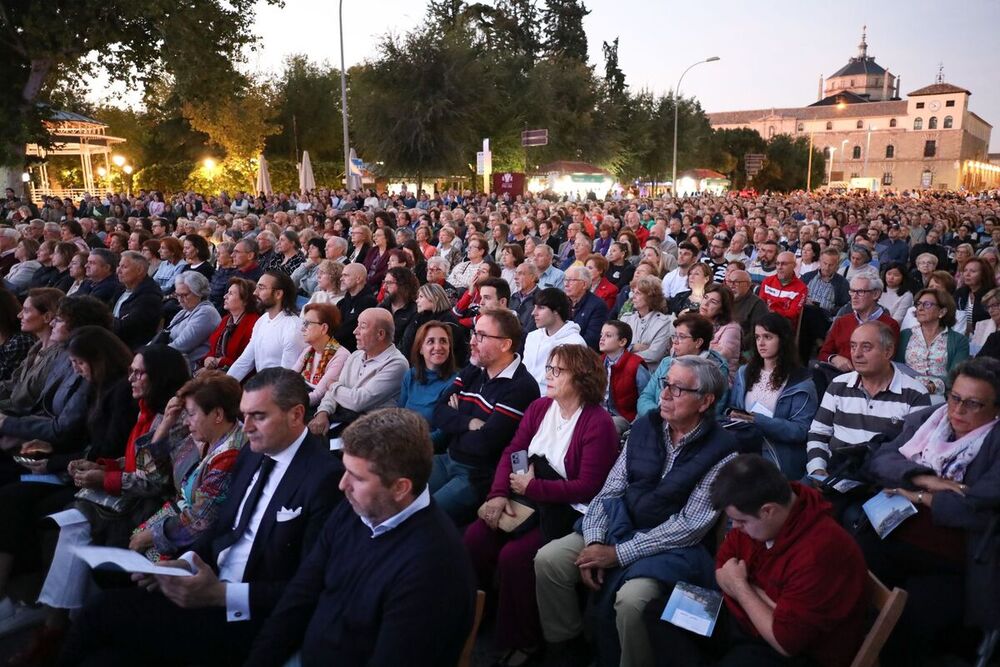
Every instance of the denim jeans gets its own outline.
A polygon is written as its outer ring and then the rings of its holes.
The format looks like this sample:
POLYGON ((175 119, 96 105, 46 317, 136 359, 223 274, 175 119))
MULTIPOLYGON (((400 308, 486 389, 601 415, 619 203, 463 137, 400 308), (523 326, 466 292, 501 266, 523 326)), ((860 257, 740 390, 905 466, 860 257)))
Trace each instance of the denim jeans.
POLYGON ((476 484, 472 477, 482 477, 482 473, 472 466, 466 465, 453 461, 448 453, 435 455, 429 484, 430 490, 436 503, 460 526, 470 523, 475 517, 478 509, 484 500, 488 489, 481 484, 476 484))

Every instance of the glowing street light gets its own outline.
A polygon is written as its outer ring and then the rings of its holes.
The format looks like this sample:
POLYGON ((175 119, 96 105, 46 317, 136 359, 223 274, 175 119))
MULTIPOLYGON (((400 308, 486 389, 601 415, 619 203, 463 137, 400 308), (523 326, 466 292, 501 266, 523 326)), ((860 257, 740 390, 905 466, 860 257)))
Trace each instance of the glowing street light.
POLYGON ((677 192, 676 183, 677 146, 678 128, 678 117, 680 96, 679 92, 681 83, 687 72, 692 68, 700 64, 713 62, 721 60, 718 56, 713 56, 704 60, 696 62, 688 67, 682 74, 674 91, 674 105, 675 109, 674 120, 673 155, 673 160, 671 186, 675 197, 677 192))
POLYGON ((211 170, 216 167, 216 163, 214 159, 210 158, 204 158, 203 164, 206 170, 211 170))
POLYGON ((124 165, 123 170, 125 174, 130 175, 133 173, 133 167, 130 165, 124 165))
POLYGON ((103 178, 107 175, 107 170, 103 167, 98 167, 97 172, 100 177, 103 178))
POLYGON ((126 160, 124 156, 120 155, 116 155, 112 157, 112 161, 116 166, 121 167, 125 164, 126 160))

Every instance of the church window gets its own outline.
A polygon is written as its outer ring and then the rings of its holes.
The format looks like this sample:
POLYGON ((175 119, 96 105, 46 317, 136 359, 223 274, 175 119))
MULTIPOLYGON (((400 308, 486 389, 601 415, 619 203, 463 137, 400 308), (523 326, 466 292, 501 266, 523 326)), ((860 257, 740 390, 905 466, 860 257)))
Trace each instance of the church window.
POLYGON ((936 116, 929 118, 928 127, 928 129, 937 129, 938 125, 938 121, 936 116))
POLYGON ((858 120, 856 123, 856 128, 859 129, 863 129, 863 122, 862 120, 858 120))
POLYGON ((943 128, 946 129, 951 129, 953 126, 953 117, 951 116, 946 116, 944 119, 943 124, 943 128))
POLYGON ((800 122, 798 123, 797 124, 797 131, 800 132, 804 131, 804 123, 800 122))
POLYGON ((893 176, 892 172, 884 172, 882 179, 882 185, 891 185, 893 181, 893 176))
POLYGON ((852 159, 860 159, 861 157, 861 147, 859 146, 854 146, 853 148, 852 155, 852 159))
POLYGON ((945 106, 948 107, 954 107, 955 105, 955 100, 948 100, 945 102, 945 106))
POLYGON ((922 130, 923 128, 923 119, 920 117, 916 117, 914 120, 913 125, 913 129, 916 130, 922 130))
POLYGON ((923 109, 925 105, 925 103, 923 102, 917 102, 916 104, 916 108, 919 109, 923 109))
POLYGON ((775 127, 773 126, 769 126, 768 131, 768 138, 770 138, 774 137, 775 133, 775 127))
POLYGON ((927 140, 925 143, 924 153, 924 157, 934 157, 936 154, 936 140, 927 140))
POLYGON ((889 122, 889 127, 894 129, 897 125, 897 121, 895 118, 891 118, 889 122))
POLYGON ((888 159, 894 158, 895 149, 893 144, 887 144, 885 151, 885 157, 888 159))
POLYGON ((826 124, 826 130, 828 130, 828 131, 833 129, 833 125, 831 121, 828 121, 826 124))

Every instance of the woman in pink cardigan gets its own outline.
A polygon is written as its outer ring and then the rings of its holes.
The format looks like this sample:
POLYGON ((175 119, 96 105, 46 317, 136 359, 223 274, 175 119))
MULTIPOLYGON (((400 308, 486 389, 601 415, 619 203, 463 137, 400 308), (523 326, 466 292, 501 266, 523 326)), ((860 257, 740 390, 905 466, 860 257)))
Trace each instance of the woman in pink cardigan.
POLYGON ((510 445, 503 452, 487 500, 479 511, 479 518, 466 530, 464 538, 483 590, 492 590, 495 573, 499 581, 496 640, 499 647, 509 650, 500 664, 521 665, 538 651, 543 643, 535 595, 534 555, 545 543, 567 535, 592 498, 599 492, 618 454, 618 436, 609 413, 601 406, 606 386, 606 371, 598 355, 585 346, 560 344, 551 351, 546 368, 547 395, 534 401, 528 408, 510 445), (523 523, 507 532, 499 526, 514 514, 514 503, 535 508, 535 513, 523 523), (510 456, 516 452, 525 453, 530 464, 526 472, 514 472, 510 456))
POLYGON ((727 363, 729 367, 729 384, 732 386, 739 368, 742 334, 740 325, 732 320, 733 295, 727 287, 714 283, 705 288, 704 296, 699 309, 700 314, 710 320, 714 327, 714 334, 709 349, 716 351, 727 363))

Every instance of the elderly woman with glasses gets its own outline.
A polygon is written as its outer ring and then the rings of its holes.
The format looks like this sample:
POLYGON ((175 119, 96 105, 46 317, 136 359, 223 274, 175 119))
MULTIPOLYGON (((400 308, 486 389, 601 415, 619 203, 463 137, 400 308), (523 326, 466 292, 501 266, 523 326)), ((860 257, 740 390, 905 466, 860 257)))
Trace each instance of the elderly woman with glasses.
POLYGON ((157 337, 158 342, 163 342, 184 354, 192 369, 198 367, 209 352, 209 338, 221 322, 221 316, 209 299, 210 287, 209 280, 202 274, 196 271, 185 271, 176 277, 174 294, 181 308, 168 325, 157 337))
POLYGON ((350 352, 333 337, 333 333, 341 324, 340 310, 334 305, 314 303, 305 306, 302 316, 302 337, 307 345, 291 370, 301 373, 310 390, 310 405, 315 406, 319 404, 329 387, 338 380, 350 352))
POLYGON ((918 510, 882 539, 872 531, 863 531, 858 537, 870 569, 886 586, 900 586, 909 592, 908 604, 883 654, 891 664, 914 664, 937 643, 951 639, 963 620, 970 627, 996 627, 1000 622, 1000 578, 996 577, 997 541, 987 528, 1000 506, 1000 408, 997 391, 1000 386, 1000 360, 977 358, 958 365, 952 372, 947 402, 908 415, 898 438, 879 447, 867 461, 866 470, 887 494, 902 495, 918 510))
POLYGON ((915 300, 915 315, 918 323, 916 327, 901 331, 895 361, 905 363, 917 373, 917 377, 926 387, 934 403, 940 403, 945 392, 948 370, 969 357, 969 339, 950 328, 955 324, 955 302, 948 293, 937 289, 924 289, 917 293, 915 300))

